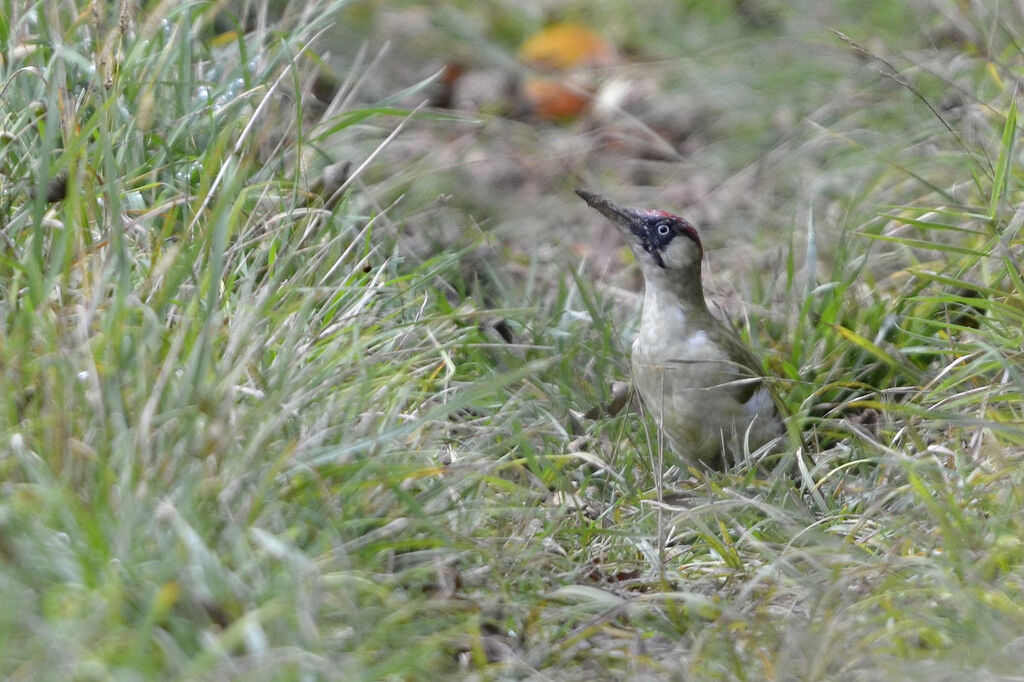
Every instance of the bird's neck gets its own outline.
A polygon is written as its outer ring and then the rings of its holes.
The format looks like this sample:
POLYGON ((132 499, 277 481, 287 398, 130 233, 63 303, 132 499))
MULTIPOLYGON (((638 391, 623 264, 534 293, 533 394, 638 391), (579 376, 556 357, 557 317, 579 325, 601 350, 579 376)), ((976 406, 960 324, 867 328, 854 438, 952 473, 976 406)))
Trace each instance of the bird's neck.
POLYGON ((649 279, 646 283, 643 313, 643 318, 652 322, 654 318, 667 315, 676 320, 684 327, 693 324, 701 324, 709 314, 700 277, 700 270, 697 269, 681 278, 671 279, 660 273, 656 278, 649 279))

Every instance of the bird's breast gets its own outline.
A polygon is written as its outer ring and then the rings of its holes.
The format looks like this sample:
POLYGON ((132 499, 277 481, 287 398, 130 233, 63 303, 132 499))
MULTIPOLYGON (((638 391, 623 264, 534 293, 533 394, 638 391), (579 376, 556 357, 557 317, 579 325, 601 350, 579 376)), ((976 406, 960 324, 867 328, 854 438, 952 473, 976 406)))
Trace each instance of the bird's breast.
POLYGON ((633 345, 633 358, 656 363, 681 363, 692 365, 703 362, 719 363, 728 359, 720 346, 714 343, 705 329, 695 329, 691 327, 682 312, 670 310, 655 316, 645 316, 633 345))
POLYGON ((745 404, 738 400, 734 382, 750 376, 752 370, 739 367, 724 345, 717 343, 708 330, 691 325, 682 311, 663 310, 659 315, 643 315, 640 330, 633 344, 632 363, 634 380, 641 396, 676 452, 691 461, 709 461, 719 454, 724 433, 742 433, 751 422, 769 418, 772 413, 760 414, 770 409, 771 397, 763 389, 745 404))

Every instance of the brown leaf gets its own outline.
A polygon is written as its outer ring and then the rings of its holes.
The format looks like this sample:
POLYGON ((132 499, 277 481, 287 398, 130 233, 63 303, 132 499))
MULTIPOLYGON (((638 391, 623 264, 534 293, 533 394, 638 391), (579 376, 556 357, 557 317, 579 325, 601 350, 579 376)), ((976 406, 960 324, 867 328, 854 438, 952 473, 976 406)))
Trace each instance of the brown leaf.
POLYGON ((579 88, 570 86, 554 79, 540 78, 529 78, 522 83, 522 95, 525 100, 529 111, 540 118, 548 120, 562 120, 572 118, 580 114, 589 104, 591 99, 590 95, 579 88))

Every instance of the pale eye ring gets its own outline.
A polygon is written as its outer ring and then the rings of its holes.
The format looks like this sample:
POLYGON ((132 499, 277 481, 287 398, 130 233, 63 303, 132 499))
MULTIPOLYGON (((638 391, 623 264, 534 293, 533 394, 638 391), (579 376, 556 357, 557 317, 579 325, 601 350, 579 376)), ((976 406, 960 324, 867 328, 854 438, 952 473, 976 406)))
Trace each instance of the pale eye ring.
POLYGON ((670 232, 670 228, 668 224, 663 223, 658 225, 657 230, 660 236, 667 236, 670 232))

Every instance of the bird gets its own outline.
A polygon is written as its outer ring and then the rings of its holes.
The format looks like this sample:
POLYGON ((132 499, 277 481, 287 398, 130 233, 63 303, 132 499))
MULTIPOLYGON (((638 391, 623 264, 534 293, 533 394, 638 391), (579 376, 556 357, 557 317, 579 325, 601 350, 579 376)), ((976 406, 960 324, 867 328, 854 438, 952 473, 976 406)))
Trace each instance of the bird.
POLYGON ((752 351, 740 340, 733 330, 714 316, 707 307, 702 280, 703 247, 697 229, 685 219, 663 210, 624 208, 596 192, 576 188, 576 193, 590 206, 609 219, 627 241, 644 275, 645 289, 639 330, 632 346, 631 362, 633 381, 643 403, 656 422, 668 448, 690 466, 710 470, 724 470, 730 463, 729 454, 737 458, 746 450, 750 452, 780 441, 784 428, 780 409, 752 351))

